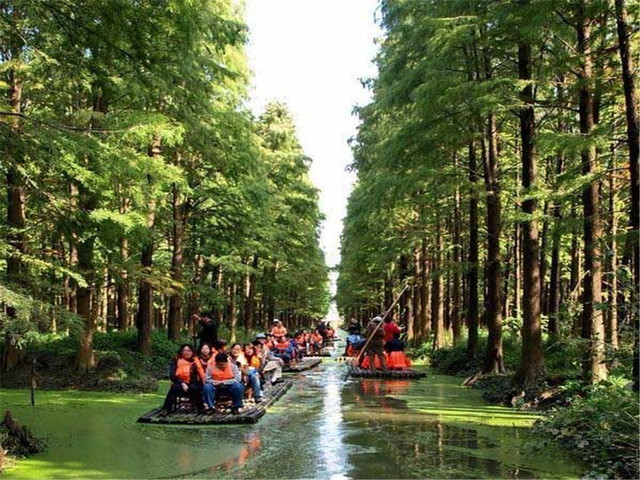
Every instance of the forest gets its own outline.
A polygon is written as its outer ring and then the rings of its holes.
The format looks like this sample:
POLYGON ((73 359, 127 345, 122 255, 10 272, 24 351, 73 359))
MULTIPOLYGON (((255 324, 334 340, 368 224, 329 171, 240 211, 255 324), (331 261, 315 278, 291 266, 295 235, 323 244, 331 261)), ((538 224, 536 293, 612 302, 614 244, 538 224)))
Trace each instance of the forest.
MULTIPOLYGON (((337 299, 341 314, 363 321, 382 310, 406 283, 411 286, 393 315, 405 328, 408 341, 431 356, 432 366, 470 376, 469 385, 494 374, 507 374, 507 402, 554 385, 580 394, 571 423, 553 425, 563 441, 582 431, 572 448, 594 430, 627 429, 624 449, 607 457, 613 465, 616 456, 637 461, 637 394, 630 393, 630 380, 638 391, 639 186, 638 181, 638 2, 613 1, 525 0, 511 2, 391 0, 381 2, 381 21, 385 34, 376 61, 380 74, 366 82, 373 93, 373 102, 356 110, 362 122, 352 144, 357 182, 350 197, 342 240, 337 299), (590 406, 600 415, 603 410, 621 408, 620 397, 634 421, 625 426, 610 417, 589 422, 583 419, 590 406), (585 404, 604 385, 610 402, 585 404)), ((596 457, 608 447, 593 441, 596 457)), ((628 472, 614 474, 630 479, 628 472)))
POLYGON ((329 304, 328 272, 319 243, 320 214, 317 191, 309 179, 310 160, 301 149, 290 112, 284 104, 272 102, 255 118, 247 106, 250 75, 245 50, 247 31, 239 4, 230 0, 185 1, 19 0, 0 3, 0 144, 3 176, 0 311, 4 372, 18 364, 33 346, 61 337, 74 348, 72 362, 81 373, 95 368, 94 333, 130 331, 131 348, 146 358, 154 352, 153 338, 190 339, 197 328, 191 314, 204 313, 223 323, 232 342, 243 331, 266 327, 276 315, 294 327, 323 316, 329 304))

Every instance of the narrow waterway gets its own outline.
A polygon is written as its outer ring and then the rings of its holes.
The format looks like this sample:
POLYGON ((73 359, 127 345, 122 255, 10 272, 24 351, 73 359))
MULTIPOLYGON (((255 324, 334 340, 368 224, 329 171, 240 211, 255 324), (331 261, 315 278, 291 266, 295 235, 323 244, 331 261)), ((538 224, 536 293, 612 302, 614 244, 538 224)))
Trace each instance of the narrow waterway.
POLYGON ((344 380, 346 367, 329 359, 316 369, 299 375, 297 384, 255 425, 243 426, 193 427, 141 425, 135 423, 137 416, 161 401, 162 394, 129 396, 80 392, 42 392, 35 408, 27 406, 28 392, 2 390, 2 405, 39 434, 47 437, 49 447, 46 452, 21 462, 3 476, 8 478, 330 478, 573 478, 583 473, 581 467, 550 447, 536 448, 528 435, 528 429, 535 420, 535 416, 505 408, 487 405, 477 391, 459 386, 460 379, 443 376, 430 376, 417 382, 401 380, 344 380))

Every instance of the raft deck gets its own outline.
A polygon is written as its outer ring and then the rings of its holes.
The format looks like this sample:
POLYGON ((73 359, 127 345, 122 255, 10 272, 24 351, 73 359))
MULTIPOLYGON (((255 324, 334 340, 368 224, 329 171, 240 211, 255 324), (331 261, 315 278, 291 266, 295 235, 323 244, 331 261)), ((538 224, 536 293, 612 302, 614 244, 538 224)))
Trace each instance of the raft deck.
POLYGON ((239 414, 233 415, 229 409, 222 412, 209 415, 203 413, 183 411, 179 410, 169 414, 165 417, 157 416, 161 409, 157 408, 150 411, 138 418, 138 423, 161 424, 200 425, 235 424, 248 424, 255 423, 266 413, 266 409, 274 403, 288 391, 293 384, 293 380, 288 379, 264 389, 264 400, 258 404, 245 400, 245 407, 241 409, 239 414))
POLYGON ((284 366, 283 371, 285 373, 296 373, 308 370, 315 367, 323 362, 321 358, 306 358, 299 362, 293 365, 284 366))
POLYGON ((419 379, 427 376, 426 372, 418 371, 413 369, 397 370, 389 370, 385 371, 377 370, 373 371, 356 367, 349 365, 349 375, 355 378, 367 378, 390 379, 419 379))

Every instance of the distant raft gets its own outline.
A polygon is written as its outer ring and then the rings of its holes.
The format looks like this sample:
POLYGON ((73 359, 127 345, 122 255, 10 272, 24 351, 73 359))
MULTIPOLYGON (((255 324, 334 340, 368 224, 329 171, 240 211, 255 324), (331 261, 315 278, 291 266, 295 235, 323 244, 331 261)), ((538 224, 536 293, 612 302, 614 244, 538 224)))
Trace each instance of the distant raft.
POLYGON ((292 365, 288 365, 283 368, 283 373, 296 373, 308 370, 317 366, 323 362, 321 358, 308 357, 297 363, 292 365))
POLYGON ((180 409, 164 417, 158 416, 162 408, 157 408, 150 411, 138 418, 138 423, 155 424, 205 425, 232 424, 249 424, 256 423, 266 413, 266 409, 274 403, 288 391, 293 384, 293 380, 287 379, 280 383, 265 388, 263 400, 260 404, 255 404, 249 400, 245 402, 245 407, 241 409, 239 414, 234 415, 227 409, 211 415, 180 409))
POLYGON ((352 365, 348 365, 350 377, 359 378, 366 378, 389 379, 419 379, 427 376, 426 372, 418 371, 413 369, 391 370, 384 371, 380 370, 372 370, 360 368, 352 365))

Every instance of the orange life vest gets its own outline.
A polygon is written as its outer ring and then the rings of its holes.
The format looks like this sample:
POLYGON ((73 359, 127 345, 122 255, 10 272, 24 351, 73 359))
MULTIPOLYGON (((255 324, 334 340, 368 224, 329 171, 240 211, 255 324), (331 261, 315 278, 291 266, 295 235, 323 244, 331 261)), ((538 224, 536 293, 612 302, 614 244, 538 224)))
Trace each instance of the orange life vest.
POLYGON ((312 334, 312 339, 315 343, 320 344, 322 343, 323 339, 322 335, 316 332, 317 333, 312 334))
POLYGON ((277 337, 278 336, 283 336, 287 333, 287 329, 285 327, 281 326, 276 326, 272 328, 271 333, 273 335, 277 337))
POLYGON ((236 378, 235 377, 233 372, 231 363, 227 361, 227 365, 224 369, 220 369, 217 364, 212 365, 211 375, 214 381, 224 381, 236 378))
POLYGON ((247 359, 249 366, 259 369, 261 365, 261 361, 259 357, 257 355, 253 355, 249 357, 247 357, 247 359))
POLYGON ((175 376, 182 382, 186 383, 190 383, 191 379, 191 374, 193 366, 193 362, 191 362, 182 358, 179 358, 176 363, 175 376))
POLYGON ((285 340, 281 341, 283 342, 279 342, 275 345, 275 349, 279 350, 283 350, 287 349, 291 347, 291 343, 289 341, 285 340))
POLYGON ((195 362, 199 377, 204 383, 206 376, 206 371, 207 367, 213 364, 215 356, 212 356, 206 361, 200 357, 196 357, 195 362))

